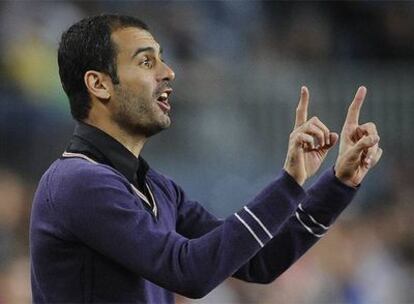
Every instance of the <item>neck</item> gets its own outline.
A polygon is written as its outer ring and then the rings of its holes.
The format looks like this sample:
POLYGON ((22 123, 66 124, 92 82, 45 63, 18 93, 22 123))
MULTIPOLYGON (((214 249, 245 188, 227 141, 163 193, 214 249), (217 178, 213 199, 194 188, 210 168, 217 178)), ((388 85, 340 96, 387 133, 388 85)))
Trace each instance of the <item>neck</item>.
POLYGON ((142 149, 147 139, 147 137, 139 135, 132 135, 122 129, 117 125, 113 123, 108 123, 100 122, 98 123, 91 119, 85 119, 85 123, 89 124, 95 127, 100 129, 121 143, 125 147, 133 154, 137 157, 139 156, 142 149))

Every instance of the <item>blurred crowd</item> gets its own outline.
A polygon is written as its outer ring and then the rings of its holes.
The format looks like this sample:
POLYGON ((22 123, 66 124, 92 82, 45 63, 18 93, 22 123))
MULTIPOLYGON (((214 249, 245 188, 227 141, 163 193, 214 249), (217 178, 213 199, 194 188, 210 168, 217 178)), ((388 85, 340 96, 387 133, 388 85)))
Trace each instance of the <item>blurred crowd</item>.
MULTIPOLYGON (((28 231, 31 201, 40 175, 63 150, 74 126, 58 75, 56 52, 60 35, 68 26, 86 16, 103 13, 131 14, 143 19, 163 46, 166 60, 175 70, 178 79, 174 82, 173 109, 173 127, 150 141, 143 154, 151 165, 173 178, 218 216, 230 215, 272 178, 281 168, 300 86, 305 83, 311 88, 311 110, 338 131, 347 105, 358 84, 367 84, 369 95, 363 118, 378 122, 384 154, 381 164, 367 179, 353 204, 329 233, 296 264, 271 285, 260 286, 229 279, 204 299, 194 301, 177 296, 178 303, 414 303, 414 229, 410 219, 414 214, 413 196, 414 160, 410 154, 414 147, 412 132, 414 125, 414 2, 359 2, 180 1, 0 1, 0 303, 30 303, 28 231)), ((331 166, 335 158, 333 152, 324 168, 331 166)))

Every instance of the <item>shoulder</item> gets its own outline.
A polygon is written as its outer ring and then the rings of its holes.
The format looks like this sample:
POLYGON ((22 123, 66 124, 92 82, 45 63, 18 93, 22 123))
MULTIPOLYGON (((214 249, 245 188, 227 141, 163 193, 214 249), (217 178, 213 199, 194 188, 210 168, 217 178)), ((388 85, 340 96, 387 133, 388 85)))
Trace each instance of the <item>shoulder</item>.
POLYGON ((79 178, 99 178, 106 177, 119 178, 123 178, 121 174, 109 166, 104 164, 90 162, 90 161, 80 158, 62 158, 56 161, 56 169, 54 173, 56 177, 60 176, 69 179, 73 179, 73 182, 80 182, 79 178))
POLYGON ((128 181, 117 171, 106 165, 97 163, 93 163, 87 160, 79 158, 63 158, 56 160, 50 169, 49 178, 49 184, 54 193, 50 193, 53 195, 60 193, 67 195, 71 193, 75 194, 84 192, 92 188, 98 188, 103 185, 109 186, 123 187, 129 185, 128 181))

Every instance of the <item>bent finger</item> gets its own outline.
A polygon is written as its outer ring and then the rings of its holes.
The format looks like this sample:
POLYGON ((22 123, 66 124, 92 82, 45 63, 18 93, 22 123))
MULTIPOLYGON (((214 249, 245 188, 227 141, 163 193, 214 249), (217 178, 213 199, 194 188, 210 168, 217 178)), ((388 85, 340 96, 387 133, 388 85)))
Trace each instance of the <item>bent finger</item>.
POLYGON ((314 149, 315 145, 314 143, 314 139, 311 135, 304 133, 300 132, 302 133, 298 133, 298 134, 295 141, 296 146, 300 146, 301 147, 310 149, 314 149))
POLYGON ((328 146, 329 148, 334 146, 337 142, 339 138, 339 135, 337 133, 333 132, 332 131, 329 135, 329 142, 328 146))
POLYGON ((375 166, 379 161, 383 154, 383 149, 379 148, 378 148, 377 152, 373 159, 371 163, 371 167, 375 166))
POLYGON ((362 152, 366 151, 378 143, 380 138, 376 135, 368 135, 370 136, 366 136, 362 137, 352 149, 351 159, 354 160, 359 159, 360 156, 362 152))
POLYGON ((314 145, 312 145, 316 148, 322 147, 325 145, 325 141, 324 137, 325 135, 322 129, 321 129, 316 125, 312 123, 309 122, 304 125, 301 130, 305 133, 311 135, 314 139, 314 145))
POLYGON ((371 166, 372 162, 378 151, 378 143, 373 146, 367 149, 365 155, 364 160, 363 158, 364 163, 367 167, 371 166))
POLYGON ((322 146, 329 145, 330 143, 330 131, 326 125, 322 122, 320 121, 318 117, 314 116, 309 121, 315 125, 323 131, 324 135, 324 142, 320 144, 322 144, 322 146))
POLYGON ((366 123, 357 127, 358 132, 362 133, 364 135, 378 135, 378 132, 376 126, 373 122, 370 122, 366 123))

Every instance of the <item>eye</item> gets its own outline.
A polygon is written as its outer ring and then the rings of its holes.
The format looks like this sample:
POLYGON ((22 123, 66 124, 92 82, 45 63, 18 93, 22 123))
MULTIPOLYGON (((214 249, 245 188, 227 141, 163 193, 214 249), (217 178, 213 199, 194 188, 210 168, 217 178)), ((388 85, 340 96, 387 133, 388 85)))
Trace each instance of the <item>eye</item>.
POLYGON ((144 67, 149 69, 153 67, 153 60, 148 57, 144 57, 142 61, 141 60, 140 65, 143 65, 144 67))

